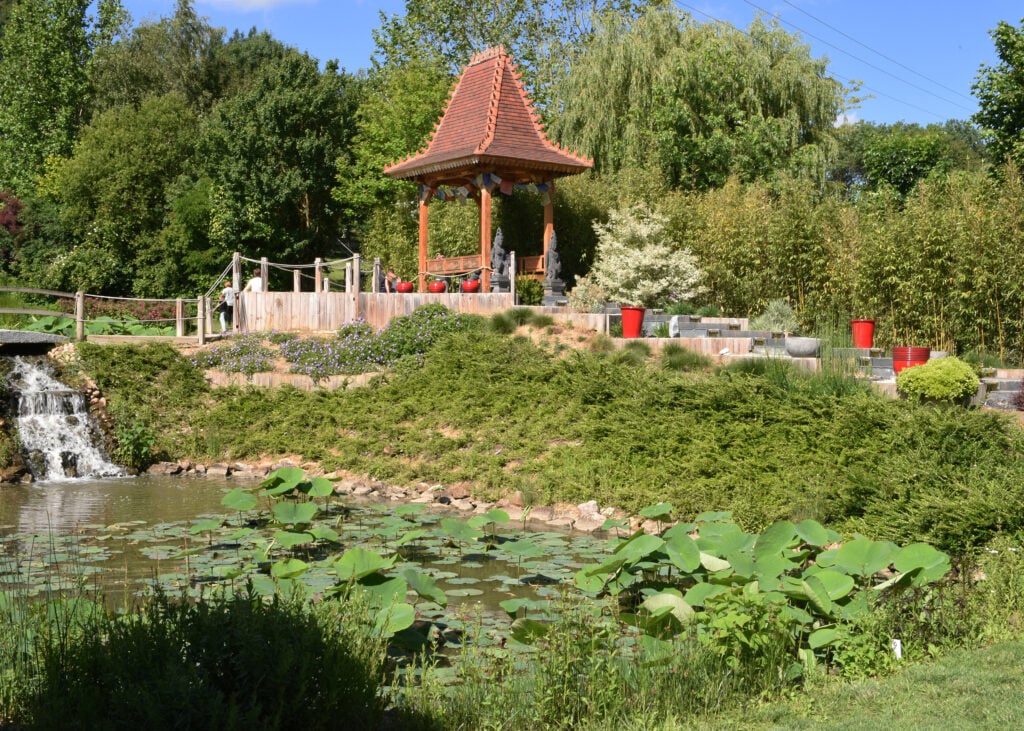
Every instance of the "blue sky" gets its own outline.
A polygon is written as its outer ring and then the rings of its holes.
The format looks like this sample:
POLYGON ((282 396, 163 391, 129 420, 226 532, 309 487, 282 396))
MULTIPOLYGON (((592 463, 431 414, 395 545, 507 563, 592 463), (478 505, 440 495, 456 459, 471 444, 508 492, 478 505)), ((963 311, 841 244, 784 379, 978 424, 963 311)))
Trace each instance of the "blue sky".
MULTIPOLYGON (((1001 19, 1020 26, 1024 5, 1018 0, 678 0, 677 5, 700 22, 718 18, 745 29, 761 10, 778 17, 784 28, 802 35, 815 57, 828 56, 832 75, 843 83, 859 79, 863 95, 873 95, 850 113, 850 117, 888 124, 901 120, 923 124, 968 118, 977 108, 970 89, 981 64, 996 62, 990 31, 1001 19)), ((373 49, 372 30, 379 25, 379 11, 402 13, 405 0, 195 0, 195 9, 217 26, 246 31, 253 26, 269 31, 274 37, 321 60, 336 59, 349 71, 368 66, 373 49)), ((173 13, 175 0, 122 0, 136 22, 173 13)))

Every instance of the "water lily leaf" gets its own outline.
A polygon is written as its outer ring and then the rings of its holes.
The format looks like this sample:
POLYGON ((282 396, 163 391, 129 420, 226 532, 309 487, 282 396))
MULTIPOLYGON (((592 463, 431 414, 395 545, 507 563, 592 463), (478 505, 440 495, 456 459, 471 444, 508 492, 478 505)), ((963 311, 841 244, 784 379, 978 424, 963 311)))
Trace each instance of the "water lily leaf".
POLYGON ((442 607, 447 606, 447 598, 444 591, 439 588, 434 578, 419 571, 412 569, 408 569, 399 573, 400 575, 419 596, 433 602, 442 607))
POLYGON ((371 605, 377 607, 387 607, 404 601, 408 587, 407 583, 403 577, 387 577, 382 574, 374 572, 360 579, 358 583, 359 589, 372 598, 371 605))
POLYGON ((412 626, 415 620, 415 609, 407 603, 397 603, 387 607, 379 613, 375 625, 376 630, 382 637, 389 637, 412 626))
POLYGON ((809 545, 817 547, 822 547, 826 545, 830 542, 830 535, 829 531, 816 521, 808 519, 796 524, 795 529, 797 534, 803 542, 809 545))
POLYGON ((662 502, 657 504, 645 507, 638 512, 640 516, 651 520, 660 521, 668 521, 674 508, 670 503, 662 502))
POLYGON ((864 537, 847 542, 839 548, 835 557, 835 567, 855 576, 869 577, 887 567, 894 557, 891 544, 871 540, 864 537))
POLYGON ((424 510, 427 507, 421 503, 408 503, 410 504, 405 504, 395 507, 393 511, 396 516, 407 516, 414 515, 424 510))
POLYGON ((665 541, 660 537, 646 534, 642 530, 636 532, 628 539, 620 543, 614 550, 614 554, 628 562, 636 562, 659 550, 665 545, 665 541))
POLYGON ((626 528, 629 524, 629 520, 625 518, 619 519, 606 518, 605 522, 601 526, 601 531, 607 531, 622 528, 626 528))
POLYGON ((808 637, 808 646, 812 649, 818 649, 826 646, 832 643, 840 637, 838 630, 832 627, 825 627, 814 631, 808 637))
POLYGON ((312 502, 299 503, 287 502, 283 502, 275 505, 273 509, 273 514, 276 520, 283 524, 292 525, 307 524, 312 521, 318 511, 316 504, 312 502))
POLYGON ((305 493, 311 497, 326 497, 331 496, 334 492, 334 487, 331 481, 323 477, 315 477, 309 482, 309 486, 305 493))
POLYGON ((754 545, 754 557, 757 559, 778 554, 791 547, 795 544, 797 537, 797 531, 793 523, 787 520, 782 520, 773 524, 758 537, 754 545))
POLYGON ((460 588, 458 589, 449 589, 447 592, 447 596, 458 597, 482 596, 484 592, 482 590, 473 588, 460 588))
POLYGON ((220 502, 225 507, 239 512, 243 512, 255 508, 258 502, 256 496, 240 488, 236 488, 228 492, 220 502))
POLYGON ((508 513, 500 509, 494 508, 487 511, 484 515, 493 523, 502 525, 510 522, 510 517, 508 513))
POLYGON ((280 579, 285 579, 296 578, 304 573, 309 569, 308 564, 296 558, 290 558, 273 563, 271 567, 271 576, 280 579))
POLYGON ((510 634, 511 638, 517 642, 527 645, 532 645, 536 640, 544 638, 548 633, 550 629, 550 625, 530 618, 518 618, 513 622, 510 634))
POLYGON ((698 524, 705 524, 718 523, 731 520, 732 516, 732 513, 728 511, 710 511, 699 514, 695 519, 694 522, 698 524))
POLYGON ((520 539, 520 540, 503 543, 500 547, 502 551, 518 558, 523 559, 536 558, 545 555, 544 551, 541 547, 527 539, 520 539))
POLYGON ((604 588, 607 574, 597 574, 591 575, 586 568, 578 571, 574 576, 574 581, 577 588, 584 592, 591 593, 600 593, 604 588))
POLYGON ((701 566, 700 553, 696 543, 687 533, 679 532, 670 536, 666 533, 665 549, 670 562, 682 571, 691 572, 695 571, 701 566))
POLYGON ((915 543, 900 549, 893 561, 895 568, 899 571, 908 573, 916 569, 921 569, 913 578, 912 583, 917 587, 937 580, 946 575, 950 569, 950 563, 948 555, 925 543, 915 543))
POLYGON ((277 531, 274 534, 274 540, 285 549, 290 549, 300 545, 313 542, 315 538, 310 532, 301 532, 277 531))
POLYGON ((397 556, 386 559, 372 551, 356 547, 348 550, 334 562, 334 567, 341 580, 360 579, 373 573, 389 568, 396 562, 397 556))

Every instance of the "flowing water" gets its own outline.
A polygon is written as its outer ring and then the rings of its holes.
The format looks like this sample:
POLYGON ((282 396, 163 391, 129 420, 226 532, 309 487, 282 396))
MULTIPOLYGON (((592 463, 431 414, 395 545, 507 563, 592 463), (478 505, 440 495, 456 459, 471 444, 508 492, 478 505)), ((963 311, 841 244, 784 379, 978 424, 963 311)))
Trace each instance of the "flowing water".
POLYGON ((90 415, 85 396, 57 380, 52 368, 45 357, 17 357, 12 358, 13 365, 9 379, 16 403, 18 435, 32 473, 37 480, 58 481, 84 477, 108 477, 124 475, 122 468, 110 462, 101 449, 102 440, 97 426, 90 415))

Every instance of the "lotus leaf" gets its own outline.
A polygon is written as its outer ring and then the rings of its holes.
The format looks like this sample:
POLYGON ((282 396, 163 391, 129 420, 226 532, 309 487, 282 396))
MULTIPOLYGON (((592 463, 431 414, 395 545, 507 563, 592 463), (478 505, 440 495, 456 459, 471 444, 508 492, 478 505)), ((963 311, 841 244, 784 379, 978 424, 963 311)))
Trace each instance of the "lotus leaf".
POLYGON ((665 521, 669 519, 674 507, 669 503, 663 502, 657 504, 645 507, 639 511, 639 515, 650 520, 665 521))
POLYGON ((917 574, 913 576, 912 583, 916 586, 920 586, 942 578, 950 570, 950 563, 948 555, 927 544, 917 543, 906 546, 899 550, 893 562, 896 569, 902 572, 908 572, 919 570, 917 574))
POLYGON ((887 543, 875 541, 865 538, 858 538, 844 544, 839 548, 835 557, 835 567, 851 575, 865 577, 870 577, 888 566, 893 559, 892 545, 887 543))
POLYGON ((441 527, 445 534, 458 541, 469 543, 473 543, 479 538, 483 536, 483 533, 465 522, 460 520, 447 518, 441 521, 441 527))
POLYGON ((312 521, 318 511, 316 504, 311 502, 299 503, 283 502, 275 505, 273 509, 273 514, 275 519, 282 524, 289 525, 294 525, 307 524, 312 521))
POLYGON ((308 484, 308 489, 303 491, 311 497, 327 497, 333 495, 334 491, 333 483, 329 480, 323 477, 314 477, 308 484))
POLYGON ((734 551, 726 554, 726 559, 732 567, 734 575, 744 578, 750 578, 754 575, 755 571, 754 561, 749 553, 742 551, 734 551))
POLYGON ((417 514, 427 507, 421 503, 411 503, 400 505, 394 508, 394 514, 400 516, 408 516, 417 514))
POLYGON ((825 528, 819 522, 809 519, 799 522, 795 527, 797 534, 803 542, 809 545, 817 547, 823 547, 829 543, 840 541, 840 536, 836 533, 825 528))
POLYGON ((291 558, 276 562, 271 567, 271 576, 278 579, 286 579, 295 578, 305 573, 308 569, 308 564, 296 558, 291 558))
POLYGON ((290 549, 302 544, 314 542, 315 538, 310 532, 300 532, 278 531, 274 533, 274 540, 285 549, 290 549))
POLYGON ((768 588, 778 588, 778 579, 787 572, 795 568, 794 562, 781 555, 770 555, 756 558, 754 565, 753 576, 768 588))
POLYGON ((442 607, 447 606, 447 598, 444 592, 437 586, 436 582, 432 577, 414 569, 408 569, 400 572, 400 576, 406 580, 411 588, 421 597, 433 602, 442 607))
POLYGON ((830 599, 834 602, 847 597, 853 589, 855 584, 853 578, 847 575, 831 569, 825 569, 806 575, 808 576, 812 575, 820 581, 826 590, 830 599))
POLYGON ((255 508, 258 502, 256 496, 246 491, 236 487, 226 494, 220 503, 225 507, 240 512, 246 511, 255 508))
POLYGON ((641 531, 637 531, 628 539, 618 544, 613 552, 621 558, 626 559, 627 563, 636 562, 659 550, 665 545, 665 541, 660 537, 646 534, 641 531))
POLYGON ((382 637, 389 637, 412 626, 415 620, 415 610, 411 605, 404 603, 398 603, 390 606, 380 612, 375 623, 375 629, 382 637))
POLYGON ((408 585, 404 578, 398 577, 387 577, 382 574, 375 572, 360 579, 357 585, 359 589, 371 598, 371 606, 385 608, 403 601, 408 589, 408 585))
POLYGON ((190 533, 194 535, 201 533, 210 532, 221 527, 222 522, 219 520, 208 519, 206 520, 198 521, 191 526, 190 533))
POLYGON ((348 550, 334 562, 334 567, 340 579, 345 580, 360 579, 373 573, 390 567, 395 563, 397 556, 386 559, 372 551, 356 547, 348 550))
POLYGON ((513 622, 510 634, 511 638, 517 642, 527 645, 532 645, 534 641, 541 639, 547 635, 551 625, 527 618, 519 618, 513 622))
POLYGON ((833 604, 827 589, 820 579, 816 576, 811 575, 805 577, 802 581, 803 594, 815 609, 822 614, 826 616, 831 616, 833 609, 833 604))
POLYGON ((397 548, 417 540, 425 536, 429 535, 429 531, 422 529, 414 529, 406 532, 396 541, 394 545, 397 548))
POLYGON ((655 617, 669 613, 680 623, 685 623, 691 619, 695 613, 692 607, 675 591, 665 591, 646 599, 641 605, 643 609, 655 617))
POLYGON ((696 571, 701 565, 699 548, 686 532, 678 532, 671 535, 666 531, 665 540, 665 549, 670 562, 682 571, 689 572, 696 571))
POLYGON ((816 630, 808 636, 808 645, 812 650, 824 647, 832 643, 840 637, 839 631, 833 627, 825 627, 816 630))
POLYGON ((686 603, 691 606, 703 606, 707 600, 727 592, 729 589, 724 586, 702 582, 695 585, 688 590, 684 596, 686 603))
POLYGON ((501 551, 521 559, 536 558, 544 555, 544 550, 539 546, 526 539, 519 539, 521 540, 506 542, 501 545, 501 551))
POLYGON ((590 575, 587 569, 580 569, 574 576, 574 581, 577 588, 583 592, 592 593, 600 593, 605 587, 605 583, 607 578, 607 574, 600 574, 590 575))
POLYGON ((700 561, 702 566, 709 572, 717 572, 724 571, 732 567, 728 561, 709 554, 702 551, 700 554, 700 561))
POLYGON ((308 532, 312 534, 317 540, 324 540, 336 543, 340 541, 340 537, 338 533, 329 526, 313 526, 308 532))
POLYGON ((763 532, 756 540, 754 547, 754 558, 759 559, 778 554, 792 547, 796 544, 798 536, 796 527, 789 521, 777 521, 763 532))
POLYGON ((728 511, 709 511, 700 514, 696 517, 694 522, 700 524, 720 523, 731 520, 732 517, 732 513, 728 511))
POLYGON ((288 490, 294 489, 305 477, 304 471, 300 468, 296 467, 282 467, 270 473, 260 485, 268 490, 275 489, 286 486, 288 490))

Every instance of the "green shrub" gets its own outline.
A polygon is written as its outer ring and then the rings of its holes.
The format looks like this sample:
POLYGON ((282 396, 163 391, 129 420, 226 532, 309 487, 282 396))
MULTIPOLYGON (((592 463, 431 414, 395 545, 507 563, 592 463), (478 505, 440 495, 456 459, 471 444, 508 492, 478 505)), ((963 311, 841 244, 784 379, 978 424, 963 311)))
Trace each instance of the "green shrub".
POLYGON ((497 334, 508 335, 515 331, 517 324, 506 311, 501 313, 497 313, 490 318, 488 322, 488 327, 490 331, 497 334))
POLYGON ((516 294, 520 304, 526 306, 538 306, 542 304, 544 291, 543 285, 541 281, 525 275, 518 275, 515 280, 516 294))
POLYGON ((141 420, 137 418, 127 423, 118 423, 115 432, 116 447, 114 451, 114 458, 118 463, 134 469, 143 469, 153 462, 153 449, 156 439, 151 429, 141 420))
POLYGON ((897 377, 896 382, 898 391, 910 399, 921 401, 956 402, 968 399, 978 392, 979 379, 970 365, 954 357, 945 357, 931 360, 921 365, 904 369, 897 377))
POLYGON ((379 669, 369 653, 356 651, 346 625, 329 604, 321 610, 277 601, 268 605, 257 599, 240 598, 220 603, 173 603, 160 596, 141 612, 95 621, 93 629, 65 647, 55 647, 45 652, 42 682, 29 701, 33 728, 216 728, 220 729, 337 728, 376 728, 384 711, 377 684, 379 669))
POLYGON ((800 324, 787 300, 783 299, 777 299, 769 302, 764 312, 750 320, 749 327, 753 330, 759 330, 775 332, 795 333, 799 331, 800 324))
POLYGON ((667 343, 661 352, 661 362, 663 367, 669 370, 682 371, 706 369, 712 367, 712 360, 706 355, 692 351, 676 343, 667 343))
POLYGON ((666 338, 670 336, 669 322, 663 321, 656 324, 653 329, 653 337, 666 338))

